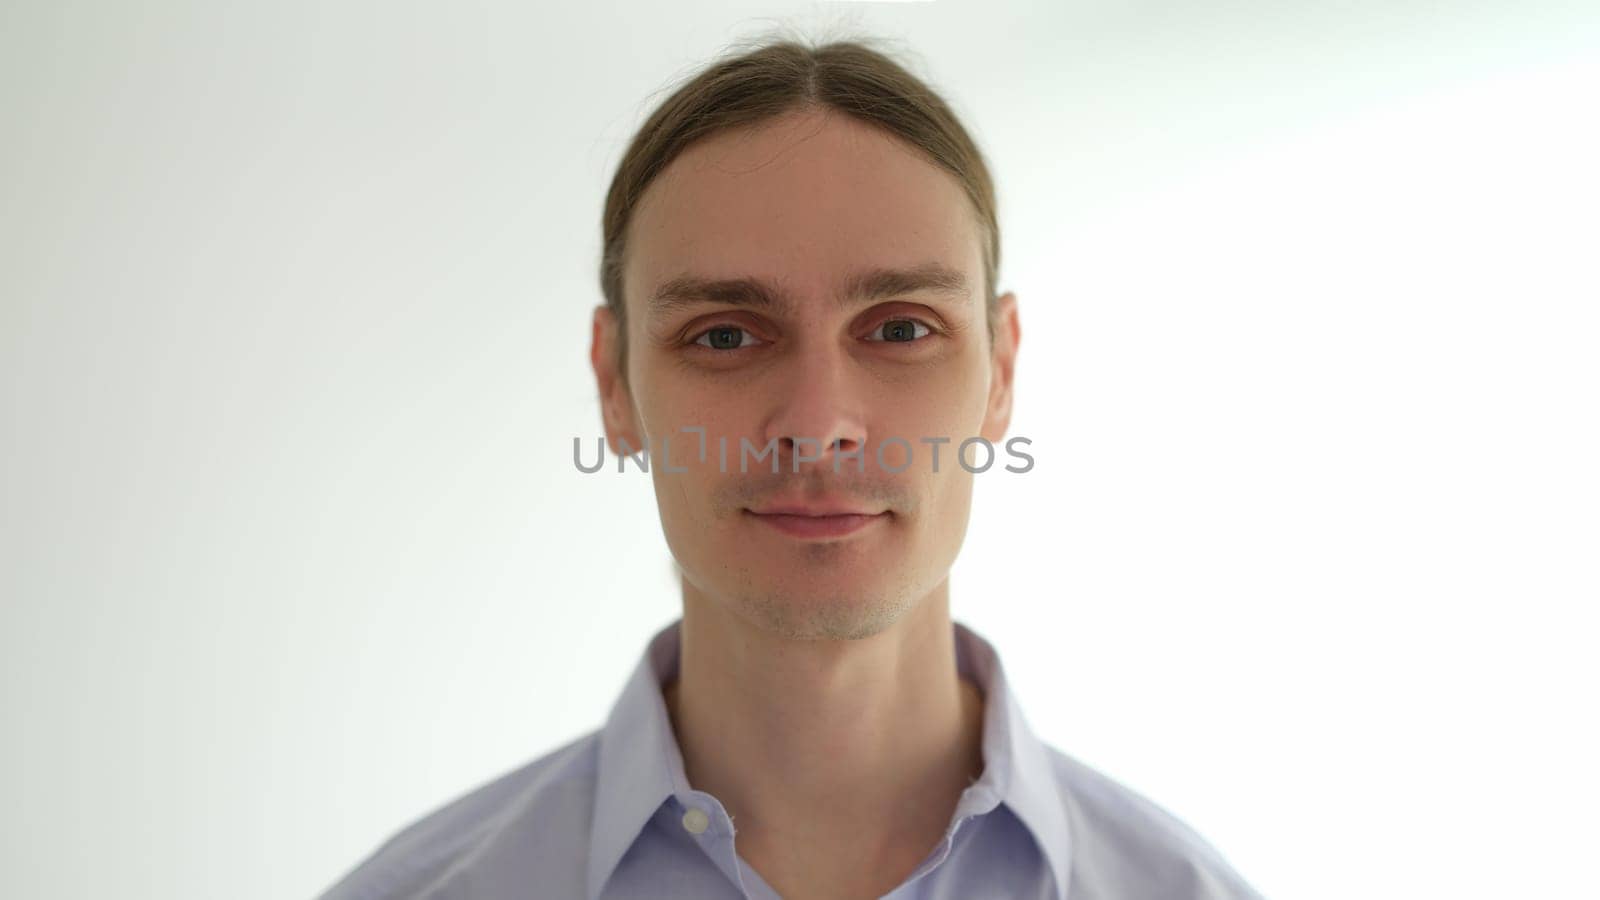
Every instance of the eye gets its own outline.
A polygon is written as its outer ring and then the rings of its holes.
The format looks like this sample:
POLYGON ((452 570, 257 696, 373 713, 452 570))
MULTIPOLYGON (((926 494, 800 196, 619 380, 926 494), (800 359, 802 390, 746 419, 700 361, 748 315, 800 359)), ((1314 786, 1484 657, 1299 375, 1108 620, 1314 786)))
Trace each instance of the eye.
POLYGON ((885 334, 884 338, 878 339, 869 337, 869 340, 898 343, 907 343, 915 341, 931 332, 931 328, 920 320, 909 318, 894 318, 887 320, 875 327, 870 334, 885 334), (919 327, 921 332, 916 332, 919 327))
POLYGON ((753 337, 746 329, 730 324, 722 324, 703 331, 692 343, 721 351, 742 349, 750 344, 740 339, 741 334, 753 337))

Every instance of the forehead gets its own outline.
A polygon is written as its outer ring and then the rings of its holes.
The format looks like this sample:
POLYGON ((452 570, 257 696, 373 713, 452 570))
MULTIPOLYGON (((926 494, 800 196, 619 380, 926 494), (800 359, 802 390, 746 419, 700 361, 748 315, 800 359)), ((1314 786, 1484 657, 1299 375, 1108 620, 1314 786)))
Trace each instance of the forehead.
POLYGON ((630 309, 641 310, 644 297, 665 281, 687 275, 710 278, 753 277, 780 283, 799 297, 822 296, 836 289, 841 279, 860 270, 884 267, 916 267, 935 261, 966 272, 969 284, 980 285, 982 261, 976 219, 970 202, 955 177, 891 135, 846 115, 809 112, 718 134, 688 147, 647 188, 630 224, 624 281, 630 309))

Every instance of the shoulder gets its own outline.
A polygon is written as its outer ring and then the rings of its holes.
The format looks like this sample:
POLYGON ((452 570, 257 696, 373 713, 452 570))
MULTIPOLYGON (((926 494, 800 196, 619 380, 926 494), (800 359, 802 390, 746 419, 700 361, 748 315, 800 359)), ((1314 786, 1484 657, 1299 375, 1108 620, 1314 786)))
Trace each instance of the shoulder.
POLYGON ((594 730, 459 796, 394 833, 322 895, 318 900, 386 900, 390 898, 449 897, 452 884, 495 882, 515 875, 506 869, 585 857, 584 846, 588 839, 599 732, 594 730), (542 833, 529 835, 543 823, 551 823, 542 833), (519 854, 505 852, 513 844, 518 845, 519 854))
POLYGON ((1260 896, 1208 841, 1181 819, 1145 796, 1054 747, 1047 747, 1060 783, 1069 821, 1072 859, 1069 898, 1162 898, 1166 900, 1259 900, 1260 896))

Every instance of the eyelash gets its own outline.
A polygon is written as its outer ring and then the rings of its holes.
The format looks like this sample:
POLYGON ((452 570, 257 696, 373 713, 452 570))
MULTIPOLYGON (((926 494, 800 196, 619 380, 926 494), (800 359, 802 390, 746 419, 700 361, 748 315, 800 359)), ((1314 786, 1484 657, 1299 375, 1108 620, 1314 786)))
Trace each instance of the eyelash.
MULTIPOLYGON (((871 333, 878 333, 886 325, 897 322, 909 322, 923 327, 927 332, 908 341, 875 340, 871 342, 896 344, 917 343, 932 335, 936 329, 922 319, 910 316, 897 316, 884 320, 875 326, 871 333)), ((729 329, 749 333, 747 329, 731 323, 723 323, 713 325, 700 331, 689 344, 699 346, 718 353, 728 353, 750 348, 743 344, 734 348, 717 348, 701 343, 700 339, 715 331, 729 329)))

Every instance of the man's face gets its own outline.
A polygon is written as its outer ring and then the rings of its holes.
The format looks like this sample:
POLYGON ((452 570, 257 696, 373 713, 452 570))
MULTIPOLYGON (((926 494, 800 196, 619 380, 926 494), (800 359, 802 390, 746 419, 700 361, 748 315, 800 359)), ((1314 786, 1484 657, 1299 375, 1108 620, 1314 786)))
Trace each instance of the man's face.
MULTIPOLYGON (((954 457, 962 440, 980 435, 997 445, 996 473, 1007 461, 1000 446, 1009 419, 1012 360, 1019 334, 1013 296, 1002 296, 994 347, 986 329, 979 230, 973 209, 956 179, 895 139, 846 115, 809 112, 704 139, 683 152, 650 184, 633 216, 623 277, 628 314, 626 382, 615 369, 616 323, 603 305, 596 312, 593 360, 601 388, 609 446, 651 449, 651 473, 666 539, 691 589, 768 629, 793 637, 863 637, 880 631, 945 580, 966 533, 973 477, 954 457), (944 272, 943 286, 899 287, 860 300, 849 297, 853 277, 879 270, 944 272), (761 514, 793 504, 816 510, 844 506, 866 515, 846 534, 822 521, 761 514), (747 280, 779 294, 776 304, 751 303, 749 290, 695 291, 691 282, 747 280), (674 304, 653 299, 675 285, 674 304)), ((964 457, 977 468, 988 458, 980 445, 964 457)))

